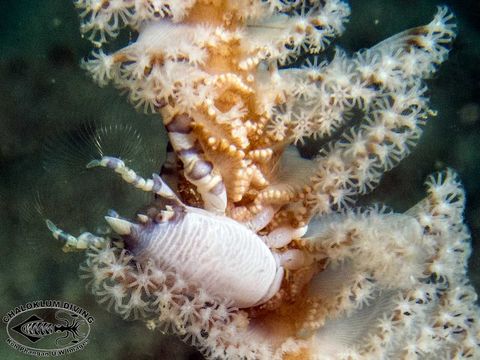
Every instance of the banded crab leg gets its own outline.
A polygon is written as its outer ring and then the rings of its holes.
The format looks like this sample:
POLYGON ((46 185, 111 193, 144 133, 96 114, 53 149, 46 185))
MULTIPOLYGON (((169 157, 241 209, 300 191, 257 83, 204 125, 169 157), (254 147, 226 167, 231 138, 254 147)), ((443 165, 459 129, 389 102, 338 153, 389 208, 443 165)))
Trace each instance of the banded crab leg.
POLYGON ((64 252, 81 251, 85 250, 91 247, 99 248, 103 248, 110 241, 103 237, 97 236, 89 232, 85 232, 80 235, 76 237, 60 229, 51 221, 47 219, 46 224, 49 230, 51 231, 54 238, 63 242, 64 244, 62 249, 64 252))
POLYGON ((193 132, 193 120, 188 114, 176 114, 166 123, 166 127, 170 141, 174 150, 184 165, 184 177, 191 183, 195 185, 204 202, 204 207, 206 210, 224 215, 227 203, 227 195, 225 185, 221 176, 214 167, 213 163, 205 159, 202 148, 193 132))
POLYGON ((91 168, 100 166, 114 170, 117 173, 128 183, 132 184, 133 186, 146 192, 152 192, 162 197, 171 201, 177 205, 185 206, 169 186, 163 181, 159 175, 155 174, 152 175, 152 179, 146 179, 136 174, 136 172, 125 165, 125 164, 121 159, 106 156, 98 160, 93 160, 87 164, 87 168, 91 168))
MULTIPOLYGON (((121 176, 123 180, 137 188, 147 192, 152 192, 161 197, 170 201, 170 205, 167 204, 165 209, 160 211, 158 215, 154 218, 156 222, 165 222, 176 217, 175 216, 182 213, 186 207, 171 188, 167 185, 159 175, 154 173, 151 179, 146 179, 136 174, 136 172, 125 165, 123 161, 114 157, 103 157, 99 160, 94 160, 87 164, 87 168, 97 167, 98 166, 108 168, 113 170, 121 176)), ((112 229, 119 235, 129 235, 134 224, 127 220, 120 218, 117 213, 114 217, 111 212, 105 219, 112 229)), ((148 215, 138 214, 137 218, 141 223, 145 223, 149 221, 148 215)))
MULTIPOLYGON (((158 174, 153 174, 151 179, 145 179, 140 176, 133 170, 127 167, 123 161, 114 157, 104 157, 99 160, 94 160, 87 164, 87 168, 90 168, 99 166, 109 168, 120 174, 125 181, 134 185, 135 187, 147 192, 152 192, 172 202, 176 208, 184 208, 185 206, 177 196, 161 178, 158 174)), ((85 232, 76 237, 60 229, 51 221, 47 219, 46 224, 48 228, 52 233, 53 237, 64 242, 63 251, 67 252, 84 250, 90 247, 103 248, 110 240, 93 234, 89 232, 85 232)), ((132 228, 135 224, 123 219, 111 209, 105 219, 112 229, 119 235, 127 235, 131 233, 132 228)), ((167 205, 167 209, 161 212, 161 219, 166 221, 175 215, 175 210, 171 206, 167 205)), ((140 215, 141 217, 146 215, 140 215)))

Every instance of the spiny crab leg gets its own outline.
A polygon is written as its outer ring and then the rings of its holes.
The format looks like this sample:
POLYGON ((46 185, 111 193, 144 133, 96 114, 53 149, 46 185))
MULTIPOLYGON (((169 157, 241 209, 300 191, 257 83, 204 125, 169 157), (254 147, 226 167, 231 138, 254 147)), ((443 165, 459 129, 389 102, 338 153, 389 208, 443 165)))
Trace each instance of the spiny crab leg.
POLYGON ((120 159, 113 157, 104 156, 99 160, 93 160, 87 164, 87 168, 91 168, 100 166, 114 170, 117 173, 121 175, 122 179, 131 184, 137 188, 147 192, 152 192, 175 203, 176 204, 184 206, 182 202, 168 185, 163 181, 159 175, 155 174, 152 175, 152 179, 145 179, 138 175, 137 175, 135 171, 127 167, 124 162, 120 159))
POLYGON ((98 249, 105 247, 105 244, 109 241, 105 238, 97 236, 89 232, 85 232, 80 235, 76 237, 60 229, 51 221, 47 219, 46 224, 49 230, 51 231, 54 238, 63 242, 64 244, 62 249, 64 252, 81 251, 85 250, 91 247, 100 248, 98 249))

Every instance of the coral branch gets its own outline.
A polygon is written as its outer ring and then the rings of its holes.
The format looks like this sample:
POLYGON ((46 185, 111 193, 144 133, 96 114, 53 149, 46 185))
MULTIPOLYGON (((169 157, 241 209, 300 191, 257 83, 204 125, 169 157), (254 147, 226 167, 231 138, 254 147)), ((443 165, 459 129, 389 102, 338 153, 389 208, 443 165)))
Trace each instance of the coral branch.
POLYGON ((456 31, 449 9, 440 6, 431 23, 399 33, 373 47, 350 55, 337 47, 331 59, 317 57, 343 32, 351 9, 341 0, 76 0, 82 21, 81 30, 97 48, 83 66, 101 87, 110 83, 126 93, 136 108, 161 115, 170 140, 168 159, 162 170, 172 190, 155 173, 152 179, 143 179, 117 158, 105 156, 89 165, 109 167, 137 188, 157 194, 155 199, 131 222, 112 212, 105 218, 115 234, 101 238, 86 232, 77 238, 46 222, 54 237, 66 242, 66 249, 87 250, 87 259, 80 269, 97 301, 126 318, 142 319, 150 329, 172 332, 199 349, 208 359, 455 359, 480 357, 479 312, 476 293, 468 282, 466 267, 471 250, 469 232, 463 222, 465 194, 455 173, 449 169, 427 180, 427 197, 402 215, 382 207, 354 208, 356 198, 374 189, 384 173, 403 160, 417 143, 427 118, 435 113, 428 105, 426 80, 434 74, 447 56, 456 31), (135 41, 111 54, 101 48, 125 28, 139 34, 135 41), (314 159, 303 159, 295 146, 310 137, 326 144, 314 159), (295 66, 301 57, 307 59, 304 67, 295 66))

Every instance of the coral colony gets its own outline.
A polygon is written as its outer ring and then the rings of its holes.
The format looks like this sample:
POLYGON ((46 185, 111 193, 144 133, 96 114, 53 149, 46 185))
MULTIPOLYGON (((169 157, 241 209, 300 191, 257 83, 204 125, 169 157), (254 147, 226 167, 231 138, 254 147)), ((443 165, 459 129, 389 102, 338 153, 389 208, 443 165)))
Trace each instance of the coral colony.
POLYGON ((349 56, 338 48, 330 61, 320 61, 310 54, 322 53, 343 30, 349 15, 349 4, 339 0, 75 0, 82 19, 81 31, 97 47, 83 66, 100 86, 111 83, 126 93, 136 108, 160 114, 168 133, 171 149, 161 173, 144 179, 117 157, 103 157, 87 164, 111 169, 138 189, 155 194, 152 202, 131 221, 111 211, 105 219, 116 235, 100 237, 86 232, 75 238, 46 221, 54 236, 65 242, 64 250, 86 250, 86 261, 80 268, 98 302, 124 317, 144 320, 149 328, 175 333, 210 359, 443 359, 480 358, 477 297, 466 276, 466 263, 470 253, 470 236, 463 222, 464 192, 455 173, 449 169, 426 180, 427 197, 402 215, 377 207, 355 209, 354 200, 375 187, 383 174, 407 156, 421 134, 421 127, 433 112, 429 107, 424 80, 432 75, 446 58, 456 31, 450 11, 441 6, 430 23, 396 35, 367 50, 349 56), (314 159, 302 159, 294 145, 306 138, 331 139, 314 159), (138 32, 137 40, 116 52, 107 53, 102 46, 116 37, 123 27, 138 32), (309 53, 303 66, 295 65, 309 53))

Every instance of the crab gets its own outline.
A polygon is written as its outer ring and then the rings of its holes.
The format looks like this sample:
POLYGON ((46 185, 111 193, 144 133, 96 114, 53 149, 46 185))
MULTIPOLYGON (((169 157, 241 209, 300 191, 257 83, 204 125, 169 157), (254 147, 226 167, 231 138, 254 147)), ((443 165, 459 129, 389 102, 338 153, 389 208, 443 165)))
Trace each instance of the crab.
MULTIPOLYGON (((294 271, 312 264, 313 260, 297 249, 285 247, 294 239, 300 238, 307 232, 307 226, 299 228, 284 226, 278 227, 265 235, 256 234, 270 223, 275 213, 274 207, 266 207, 248 222, 239 222, 227 216, 186 205, 157 173, 150 179, 145 179, 126 166, 121 159, 106 156, 88 163, 89 168, 99 166, 111 169, 120 175, 125 181, 146 192, 153 192, 159 199, 147 214, 137 214, 137 221, 133 222, 121 217, 113 210, 104 218, 113 231, 121 238, 123 246, 134 256, 135 261, 142 263, 153 261, 159 268, 172 270, 180 274, 193 285, 201 286, 211 294, 228 300, 231 305, 237 308, 249 308, 261 305, 273 298, 279 291, 285 276, 285 270, 294 271)), ((56 227, 51 221, 47 220, 47 224, 54 237, 63 241, 65 251, 85 250, 90 247, 103 248, 110 240, 87 232, 75 237, 56 227)))

